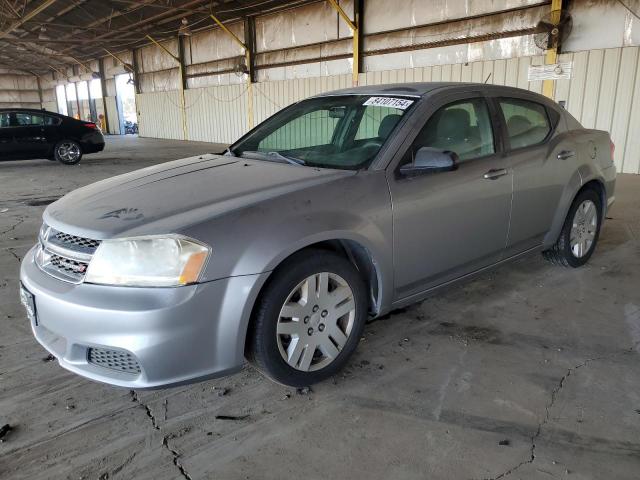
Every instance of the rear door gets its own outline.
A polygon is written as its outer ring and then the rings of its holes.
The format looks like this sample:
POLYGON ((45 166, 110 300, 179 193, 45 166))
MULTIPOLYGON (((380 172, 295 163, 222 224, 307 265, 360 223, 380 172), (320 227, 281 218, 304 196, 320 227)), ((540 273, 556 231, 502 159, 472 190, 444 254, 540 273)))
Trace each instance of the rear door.
POLYGON ((506 245, 512 194, 512 178, 506 159, 501 151, 501 139, 495 129, 495 114, 482 94, 465 93, 447 96, 439 101, 430 102, 424 114, 427 120, 398 162, 387 171, 393 206, 394 259, 396 300, 403 299, 496 262, 502 257, 506 245), (412 162, 413 155, 421 146, 456 152, 460 159, 457 170, 403 178, 397 169, 403 164, 412 162))
POLYGON ((39 113, 23 112, 16 112, 13 119, 14 124, 13 133, 15 145, 16 155, 22 158, 41 158, 45 157, 49 149, 44 120, 44 115, 39 113))
POLYGON ((561 115, 550 107, 526 97, 497 97, 493 99, 500 115, 507 153, 507 157, 513 171, 514 190, 511 223, 507 248, 507 255, 512 255, 541 245, 545 235, 550 229, 562 193, 574 169, 572 164, 576 152, 570 137, 559 122, 561 115))
POLYGON ((8 159, 12 158, 13 142, 13 136, 11 130, 11 112, 0 112, 0 159, 8 159))

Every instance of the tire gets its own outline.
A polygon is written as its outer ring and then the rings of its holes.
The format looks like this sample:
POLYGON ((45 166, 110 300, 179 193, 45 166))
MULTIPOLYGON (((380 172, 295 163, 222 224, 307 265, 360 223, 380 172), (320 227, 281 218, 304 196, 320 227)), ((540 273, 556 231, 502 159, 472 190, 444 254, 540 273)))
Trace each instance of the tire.
POLYGON ((587 263, 594 251, 599 237, 603 216, 601 199, 598 193, 594 189, 588 188, 578 193, 569 210, 559 237, 555 245, 543 252, 544 258, 558 266, 577 268, 587 263), (573 231, 573 247, 572 244, 572 229, 573 231), (585 207, 589 209, 587 213, 585 207))
POLYGON ((61 163, 67 165, 73 165, 77 164, 81 161, 83 154, 82 149, 79 143, 73 140, 62 140, 55 145, 54 150, 54 158, 61 163))
POLYGON ((308 250, 293 255, 275 271, 262 293, 255 308, 247 345, 247 359, 259 370, 277 383, 293 387, 304 387, 320 382, 334 375, 343 368, 359 343, 367 317, 368 304, 366 287, 356 268, 346 259, 334 253, 320 250, 308 250), (281 313, 292 315, 287 317, 281 313))

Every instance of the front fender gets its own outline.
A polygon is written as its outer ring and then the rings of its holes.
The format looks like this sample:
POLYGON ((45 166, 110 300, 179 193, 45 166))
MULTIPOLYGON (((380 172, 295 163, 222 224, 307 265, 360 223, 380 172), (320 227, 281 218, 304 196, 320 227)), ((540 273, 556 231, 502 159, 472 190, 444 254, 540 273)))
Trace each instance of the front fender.
POLYGON ((348 240, 356 243, 367 250, 376 267, 379 279, 379 287, 386 302, 386 295, 392 292, 393 271, 392 260, 392 217, 390 197, 383 170, 359 173, 327 184, 317 185, 258 203, 193 226, 182 233, 204 240, 212 246, 213 253, 205 272, 202 281, 210 281, 222 278, 259 274, 272 271, 291 254, 315 243, 330 240, 348 240))

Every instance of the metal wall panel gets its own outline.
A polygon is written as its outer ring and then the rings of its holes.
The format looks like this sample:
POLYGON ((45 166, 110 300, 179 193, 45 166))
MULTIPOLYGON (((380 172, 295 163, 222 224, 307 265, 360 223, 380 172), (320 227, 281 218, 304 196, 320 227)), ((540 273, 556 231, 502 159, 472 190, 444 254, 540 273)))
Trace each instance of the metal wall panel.
POLYGON ((136 95, 136 103, 138 112, 139 134, 142 137, 173 139, 180 140, 184 138, 183 129, 183 121, 180 95, 179 91, 169 91, 167 92, 159 92, 145 93, 136 95))
MULTIPOLYGON (((619 171, 627 173, 640 173, 640 122, 640 47, 626 47, 564 54, 559 57, 561 62, 573 62, 572 79, 556 81, 555 100, 565 102, 568 110, 587 128, 596 128, 610 131, 617 148, 615 161, 619 171)), ((365 72, 359 76, 359 85, 370 85, 418 81, 442 81, 485 82, 518 87, 541 93, 542 81, 528 82, 529 66, 544 64, 543 56, 524 57, 393 70, 365 72)), ((230 143, 248 130, 248 91, 246 85, 230 85, 192 89, 186 91, 188 139, 230 143)), ((323 92, 349 87, 351 83, 351 75, 337 75, 255 83, 252 88, 254 125, 261 122, 279 110, 297 101, 323 92)), ((137 95, 138 108, 141 113, 140 128, 141 135, 164 138, 182 138, 181 112, 178 91, 137 95)))
POLYGON ((105 98, 109 126, 108 133, 116 135, 120 134, 119 116, 118 115, 115 96, 109 96, 105 98))
POLYGON ((51 102, 43 102, 42 107, 43 108, 47 111, 58 113, 58 109, 57 102, 55 101, 51 102))
POLYGON ((187 90, 185 100, 189 140, 222 143, 232 143, 248 130, 247 85, 214 86, 187 90))

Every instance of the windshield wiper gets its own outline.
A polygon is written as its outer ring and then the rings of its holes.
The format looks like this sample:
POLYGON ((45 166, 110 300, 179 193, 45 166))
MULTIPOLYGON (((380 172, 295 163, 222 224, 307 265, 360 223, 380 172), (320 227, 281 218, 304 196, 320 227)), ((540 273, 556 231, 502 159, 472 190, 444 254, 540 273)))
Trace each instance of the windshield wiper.
POLYGON ((267 152, 251 151, 245 151, 240 155, 243 156, 249 154, 249 158, 253 158, 260 159, 268 161, 273 161, 283 163, 287 163, 295 165, 305 165, 304 161, 300 159, 283 155, 281 153, 274 151, 267 152))

